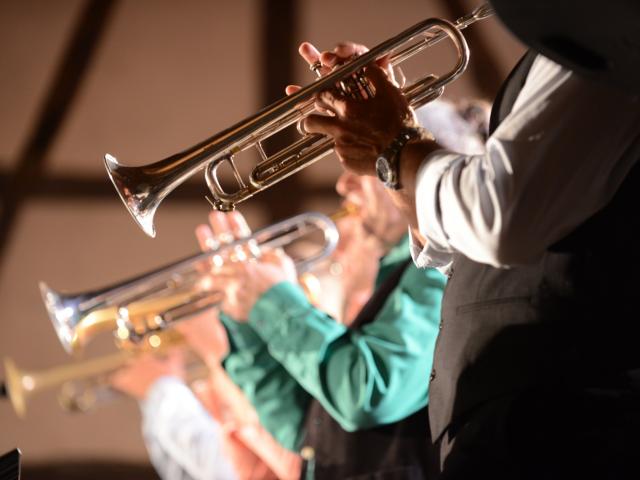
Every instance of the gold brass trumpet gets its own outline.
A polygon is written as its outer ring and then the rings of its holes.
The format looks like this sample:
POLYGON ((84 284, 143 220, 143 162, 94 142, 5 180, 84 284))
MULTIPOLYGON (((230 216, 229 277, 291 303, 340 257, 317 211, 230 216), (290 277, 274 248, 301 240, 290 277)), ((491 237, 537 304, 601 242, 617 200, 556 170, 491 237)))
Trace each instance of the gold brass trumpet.
MULTIPOLYGON (((320 213, 310 212, 289 218, 257 231, 249 237, 220 245, 209 251, 201 252, 139 276, 99 290, 68 294, 64 294, 54 291, 41 281, 40 287, 43 299, 54 328, 65 350, 69 353, 79 352, 95 335, 105 331, 115 332, 118 339, 123 342, 137 342, 146 335, 163 329, 172 322, 192 316, 218 304, 220 299, 220 292, 208 289, 203 281, 204 274, 212 263, 221 262, 225 259, 240 260, 259 255, 262 248, 284 248, 297 241, 319 232, 324 243, 315 251, 302 258, 294 258, 297 273, 301 274, 331 254, 337 245, 338 231, 332 219, 320 213)), ((341 209, 333 217, 345 214, 341 209)))
MULTIPOLYGON (((112 397, 114 393, 105 380, 107 375, 126 365, 129 360, 143 353, 157 353, 164 352, 169 348, 184 345, 184 338, 175 331, 166 331, 155 335, 146 342, 132 348, 127 348, 105 356, 79 362, 54 367, 38 371, 28 371, 19 369, 11 359, 5 357, 4 362, 5 382, 4 386, 5 394, 10 400, 17 415, 23 419, 26 414, 27 400, 36 393, 53 388, 62 387, 62 395, 58 397, 68 410, 82 405, 89 406, 87 398, 91 396, 95 399, 96 389, 111 390, 112 397), (88 390, 83 391, 85 398, 80 400, 72 398, 69 391, 65 392, 64 387, 69 386, 73 382, 90 379, 95 384, 88 390)), ((76 388, 75 395, 80 395, 76 388)))
POLYGON ((105 165, 110 178, 127 209, 146 234, 155 237, 154 214, 161 201, 173 190, 196 172, 205 169, 205 177, 214 199, 214 207, 220 210, 231 210, 239 203, 306 167, 332 151, 334 142, 325 136, 305 133, 298 140, 270 156, 265 153, 262 142, 281 130, 300 121, 314 111, 314 95, 337 86, 346 94, 351 95, 354 91, 348 86, 354 77, 361 87, 363 80, 363 68, 380 58, 389 56, 391 65, 395 66, 418 53, 446 38, 451 40, 457 52, 456 65, 443 76, 426 75, 403 87, 403 92, 411 106, 416 108, 440 96, 445 85, 457 79, 465 70, 469 60, 469 48, 460 30, 493 14, 491 7, 485 4, 453 23, 435 18, 425 20, 386 41, 297 92, 274 103, 248 118, 188 149, 157 162, 139 167, 120 166, 115 156, 105 154, 105 165), (234 162, 234 155, 254 146, 261 158, 246 182, 234 162), (229 166, 238 185, 237 191, 228 192, 223 189, 218 178, 218 169, 225 164, 229 166))

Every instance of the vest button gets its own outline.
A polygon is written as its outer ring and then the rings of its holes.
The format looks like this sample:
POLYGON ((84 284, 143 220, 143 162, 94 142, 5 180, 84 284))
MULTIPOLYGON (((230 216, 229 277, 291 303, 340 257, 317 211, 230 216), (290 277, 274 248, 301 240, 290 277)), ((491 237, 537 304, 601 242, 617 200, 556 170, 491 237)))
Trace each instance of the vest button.
POLYGON ((315 457, 315 450, 310 446, 305 446, 300 450, 300 454, 302 458, 306 461, 310 461, 314 459, 315 457))
POLYGON ((436 377, 436 372, 434 368, 431 372, 429 380, 431 383, 436 377))

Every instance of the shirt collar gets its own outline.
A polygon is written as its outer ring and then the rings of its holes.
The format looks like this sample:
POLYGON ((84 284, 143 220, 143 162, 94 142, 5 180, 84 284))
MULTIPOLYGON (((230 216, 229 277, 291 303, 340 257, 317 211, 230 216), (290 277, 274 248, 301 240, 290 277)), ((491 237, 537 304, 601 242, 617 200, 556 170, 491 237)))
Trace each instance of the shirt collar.
POLYGON ((409 235, 405 234, 391 249, 387 254, 380 259, 379 264, 379 269, 376 281, 376 286, 383 282, 387 275, 397 268, 402 263, 406 261, 410 256, 410 244, 409 235))

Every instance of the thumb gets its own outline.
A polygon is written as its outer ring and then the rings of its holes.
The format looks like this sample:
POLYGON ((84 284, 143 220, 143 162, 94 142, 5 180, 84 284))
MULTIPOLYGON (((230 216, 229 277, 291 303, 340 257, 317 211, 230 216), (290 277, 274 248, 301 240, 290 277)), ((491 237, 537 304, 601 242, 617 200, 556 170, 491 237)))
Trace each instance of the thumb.
POLYGON ((261 262, 267 263, 273 265, 280 268, 283 264, 285 255, 282 249, 263 249, 262 252, 261 259, 260 257, 261 262))

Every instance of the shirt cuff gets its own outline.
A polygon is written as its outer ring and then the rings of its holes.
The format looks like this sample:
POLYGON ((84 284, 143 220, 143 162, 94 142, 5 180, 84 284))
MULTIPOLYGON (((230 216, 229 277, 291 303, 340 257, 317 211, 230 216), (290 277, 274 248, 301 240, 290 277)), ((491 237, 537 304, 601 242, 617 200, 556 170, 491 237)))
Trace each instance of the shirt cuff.
POLYGON ((445 171, 450 168, 451 164, 459 159, 459 155, 443 150, 439 150, 430 154, 426 157, 418 170, 416 180, 416 213, 420 232, 427 241, 425 245, 415 240, 411 231, 409 231, 411 256, 417 268, 436 268, 444 273, 448 270, 452 262, 452 252, 448 245, 448 238, 442 226, 442 222, 439 198, 440 181, 445 171))
POLYGON ((419 231, 432 244, 445 250, 448 243, 448 238, 443 228, 439 192, 443 175, 458 158, 458 155, 441 150, 428 155, 419 167, 416 178, 416 209, 419 231))
POLYGON ((239 322, 223 312, 220 311, 219 318, 227 333, 230 346, 230 351, 238 351, 256 347, 264 343, 260 337, 248 323, 239 322))
POLYGON ((429 245, 424 245, 420 242, 416 241, 410 229, 409 231, 410 249, 411 256, 414 263, 418 268, 434 268, 440 271, 442 274, 447 275, 450 270, 453 259, 452 253, 446 252, 441 252, 429 247, 429 245))
POLYGON ((449 246, 448 236, 443 227, 439 194, 442 177, 452 164, 460 159, 460 155, 444 150, 439 150, 430 154, 426 157, 418 170, 416 180, 416 212, 419 230, 423 237, 427 239, 426 245, 421 245, 411 237, 411 252, 415 265, 421 268, 430 267, 441 269, 450 264, 452 260, 452 250, 449 246))

